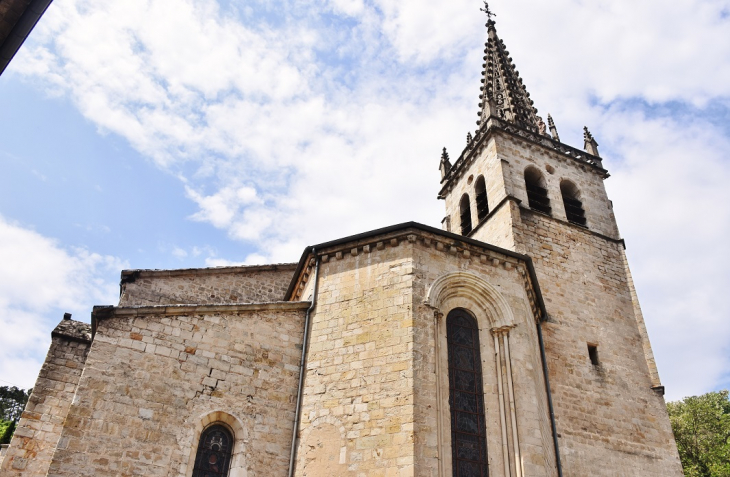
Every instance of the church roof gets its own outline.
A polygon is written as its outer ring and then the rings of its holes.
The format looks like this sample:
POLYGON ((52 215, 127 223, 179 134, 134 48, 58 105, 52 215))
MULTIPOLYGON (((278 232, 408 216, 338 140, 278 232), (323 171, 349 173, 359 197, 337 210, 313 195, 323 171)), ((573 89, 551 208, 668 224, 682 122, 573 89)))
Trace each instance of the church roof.
POLYGON ((7 0, 0 3, 0 75, 3 72, 50 4, 52 0, 7 0))
POLYGON ((532 285, 536 304, 540 312, 541 319, 546 320, 548 316, 542 296, 540 288, 531 257, 487 243, 419 223, 411 221, 350 236, 307 247, 303 252, 284 299, 291 300, 294 295, 303 272, 310 265, 313 253, 335 248, 350 248, 354 245, 359 246, 377 242, 376 239, 399 233, 404 233, 409 231, 418 232, 439 236, 454 247, 463 247, 467 245, 513 258, 524 263, 529 275, 532 285))

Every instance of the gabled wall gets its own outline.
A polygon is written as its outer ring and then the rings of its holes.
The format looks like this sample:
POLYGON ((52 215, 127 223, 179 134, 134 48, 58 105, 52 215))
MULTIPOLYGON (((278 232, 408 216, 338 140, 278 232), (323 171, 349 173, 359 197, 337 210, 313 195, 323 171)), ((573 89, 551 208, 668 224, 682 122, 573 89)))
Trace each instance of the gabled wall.
MULTIPOLYGON (((554 450, 536 332, 534 298, 527 269, 520 259, 450 237, 404 228, 317 249, 321 257, 317 301, 313 315, 298 448, 296 476, 346 475, 391 476, 428 476, 451 475, 451 446, 445 317, 455 306, 469 309, 479 321, 487 422, 490 475, 503 475, 505 467, 514 469, 516 455, 525 473, 504 475, 552 476, 555 472, 554 450), (510 336, 513 368, 507 372, 504 349, 498 355, 493 332, 510 336), (480 292, 472 290, 460 273, 481 284, 505 304, 500 311, 485 304, 490 298, 480 292), (449 293, 429 297, 435 282, 453 276, 449 293), (516 403, 508 403, 507 379, 514 385, 516 403), (497 391, 500 375, 505 387, 503 395, 497 391), (507 411, 500 411, 500 399, 507 411), (514 410, 514 426, 510 416, 514 410)), ((314 273, 308 273, 310 282, 301 288, 311 290, 314 273)))

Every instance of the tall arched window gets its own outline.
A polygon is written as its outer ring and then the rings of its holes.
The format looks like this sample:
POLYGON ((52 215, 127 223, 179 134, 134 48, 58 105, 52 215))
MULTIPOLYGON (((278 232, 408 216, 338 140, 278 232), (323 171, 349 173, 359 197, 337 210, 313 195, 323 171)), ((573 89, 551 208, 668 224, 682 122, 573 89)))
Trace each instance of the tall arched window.
POLYGON ((475 188, 476 197, 476 201, 478 216, 479 223, 486 219, 486 218, 489 213, 488 200, 486 191, 485 180, 483 176, 479 176, 476 181, 475 188))
POLYGON ((465 193, 460 202, 460 213, 461 231, 464 236, 468 235, 472 230, 471 214, 470 207, 470 203, 469 196, 465 193))
POLYGON ((224 426, 220 424, 216 424, 205 429, 201 435, 196 456, 192 477, 223 477, 227 476, 230 465, 233 447, 233 437, 231 432, 224 426))
POLYGON ((454 477, 486 477, 488 473, 484 403, 479 339, 477 321, 464 309, 454 309, 447 317, 447 332, 449 375, 449 401, 451 421, 452 464, 454 477))
POLYGON ((547 193, 546 184, 543 176, 540 171, 533 167, 529 167, 524 174, 529 204, 530 208, 547 214, 551 214, 550 200, 547 193))
POLYGON ((569 181, 563 180, 560 187, 566 214, 567 220, 572 223, 586 227, 586 222, 585 213, 577 186, 569 181))

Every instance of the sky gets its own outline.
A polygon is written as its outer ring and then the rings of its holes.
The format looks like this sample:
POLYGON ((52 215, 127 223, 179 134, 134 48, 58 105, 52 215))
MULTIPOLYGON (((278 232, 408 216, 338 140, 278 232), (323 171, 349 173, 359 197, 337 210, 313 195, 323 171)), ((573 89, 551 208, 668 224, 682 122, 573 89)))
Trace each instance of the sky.
MULTIPOLYGON (((0 80, 0 385, 32 387, 50 342, 50 333, 65 311, 87 323, 92 306, 117 303, 121 269, 181 268, 297 261, 305 246, 409 220, 440 227, 444 204, 436 199, 440 180, 438 165, 444 145, 457 158, 476 125, 483 46, 487 36, 480 0, 218 0, 55 0, 0 80)), ((730 283, 730 0, 609 0, 579 1, 493 0, 497 28, 542 116, 553 115, 563 143, 582 148, 582 126, 590 127, 611 177, 606 183, 623 237, 661 376, 670 400, 730 387, 730 312, 724 298, 730 283)))

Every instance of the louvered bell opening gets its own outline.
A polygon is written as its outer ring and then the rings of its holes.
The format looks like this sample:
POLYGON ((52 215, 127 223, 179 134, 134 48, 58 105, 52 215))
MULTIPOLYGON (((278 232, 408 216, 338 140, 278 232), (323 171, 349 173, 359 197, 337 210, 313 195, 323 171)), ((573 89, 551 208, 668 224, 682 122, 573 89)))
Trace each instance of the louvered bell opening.
POLYGON ((567 218, 569 222, 585 227, 586 226, 586 222, 585 213, 581 201, 567 197, 563 197, 564 204, 567 218))
POLYGON ((540 211, 546 214, 551 214, 550 200, 549 200, 546 189, 534 184, 526 183, 529 205, 531 209, 540 211))
POLYGON ((466 193, 461 199, 459 208, 460 212, 460 219, 461 231, 462 235, 467 236, 472 230, 472 226, 470 205, 470 201, 469 197, 466 193))
POLYGON ((466 236, 472 231, 471 214, 469 209, 462 211, 460 218, 461 218, 461 227, 462 235, 466 236))
POLYGON ((488 206, 487 196, 486 192, 482 192, 477 194, 476 198, 478 217, 480 223, 485 220, 489 213, 488 206))

